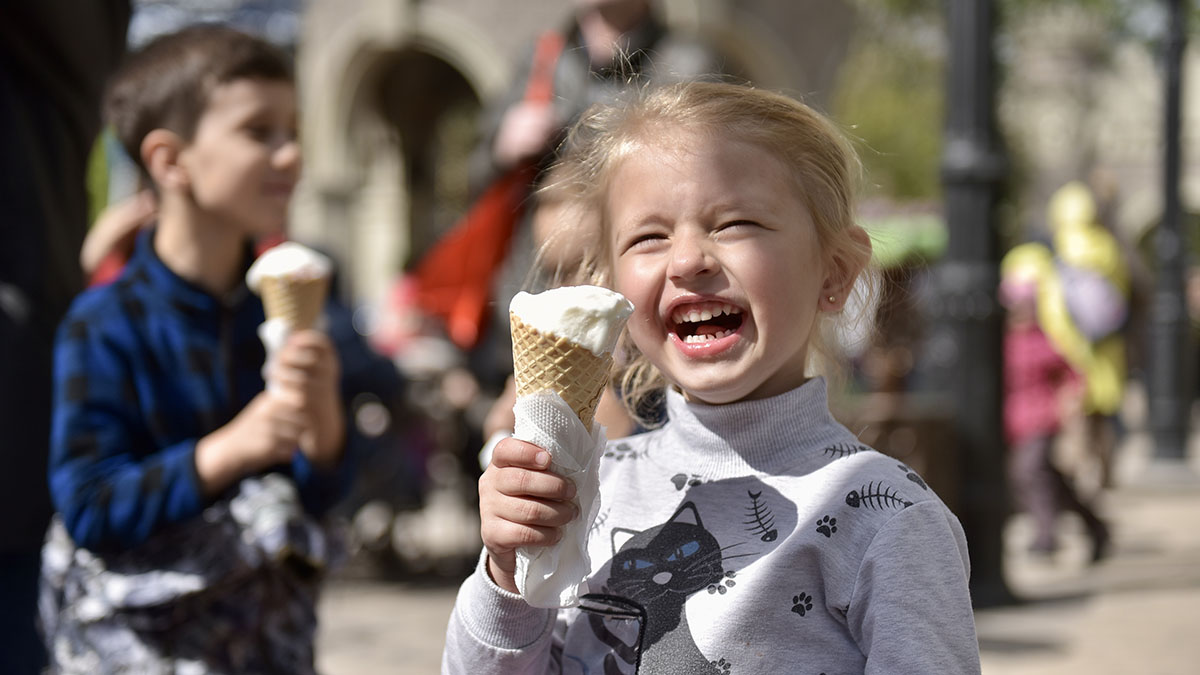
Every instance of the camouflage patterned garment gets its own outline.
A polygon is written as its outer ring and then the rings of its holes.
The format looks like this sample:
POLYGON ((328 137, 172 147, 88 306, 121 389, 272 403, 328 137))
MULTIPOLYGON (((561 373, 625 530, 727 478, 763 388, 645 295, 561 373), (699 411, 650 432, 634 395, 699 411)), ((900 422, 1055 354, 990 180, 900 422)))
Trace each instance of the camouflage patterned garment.
POLYGON ((313 647, 316 625, 315 607, 320 580, 341 554, 338 532, 305 514, 291 480, 278 474, 243 480, 235 496, 210 506, 195 521, 163 531, 134 549, 101 556, 75 546, 58 518, 52 523, 44 549, 41 613, 53 673, 103 675, 119 673, 160 674, 315 674, 313 647))

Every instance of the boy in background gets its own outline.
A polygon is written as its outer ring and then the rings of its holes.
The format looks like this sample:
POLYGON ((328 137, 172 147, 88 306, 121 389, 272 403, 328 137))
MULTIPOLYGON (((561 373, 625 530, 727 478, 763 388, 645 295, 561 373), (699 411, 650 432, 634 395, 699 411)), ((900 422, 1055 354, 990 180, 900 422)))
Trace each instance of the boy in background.
POLYGON ((339 390, 340 364, 328 336, 314 329, 293 333, 266 373, 272 390, 264 391, 264 350, 255 330, 264 320, 262 304, 244 286, 255 240, 281 234, 300 169, 295 88, 288 56, 265 42, 225 27, 201 25, 156 40, 130 58, 111 84, 105 110, 122 143, 155 188, 158 224, 139 235, 134 254, 116 283, 91 289, 76 299, 59 329, 55 350, 55 393, 49 478, 57 516, 48 537, 44 568, 43 616, 54 672, 312 672, 316 593, 333 545, 319 520, 348 483, 346 419, 339 390))

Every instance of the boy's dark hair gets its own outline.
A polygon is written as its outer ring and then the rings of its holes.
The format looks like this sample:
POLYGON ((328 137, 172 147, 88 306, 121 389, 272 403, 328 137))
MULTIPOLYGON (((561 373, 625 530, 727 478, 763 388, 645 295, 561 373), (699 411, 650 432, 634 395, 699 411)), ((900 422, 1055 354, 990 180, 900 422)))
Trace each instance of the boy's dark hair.
POLYGON ((224 25, 203 24, 156 38, 128 58, 109 84, 104 103, 104 114, 125 150, 145 175, 148 171, 140 156, 140 146, 147 134, 156 129, 167 129, 190 141, 212 92, 218 86, 238 79, 255 78, 293 82, 292 59, 284 51, 263 40, 224 25))

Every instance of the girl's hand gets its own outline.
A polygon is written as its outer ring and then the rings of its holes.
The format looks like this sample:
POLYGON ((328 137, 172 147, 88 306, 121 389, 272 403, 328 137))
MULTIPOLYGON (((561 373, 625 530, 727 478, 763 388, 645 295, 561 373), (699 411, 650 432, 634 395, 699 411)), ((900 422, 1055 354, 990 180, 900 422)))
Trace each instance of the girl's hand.
POLYGON ((516 549, 525 546, 551 546, 561 539, 560 528, 578 516, 578 508, 571 500, 576 494, 575 485, 569 480, 548 471, 550 455, 538 446, 509 437, 496 446, 489 466, 479 480, 481 535, 488 554, 488 571, 497 585, 511 592, 519 592, 515 580, 516 549))
POLYGON ((335 350, 327 335, 317 330, 304 330, 291 335, 276 357, 268 376, 272 386, 271 393, 280 395, 301 409, 307 422, 298 443, 301 450, 315 465, 325 468, 334 466, 340 459, 345 439, 345 421, 339 388, 340 366, 335 350))

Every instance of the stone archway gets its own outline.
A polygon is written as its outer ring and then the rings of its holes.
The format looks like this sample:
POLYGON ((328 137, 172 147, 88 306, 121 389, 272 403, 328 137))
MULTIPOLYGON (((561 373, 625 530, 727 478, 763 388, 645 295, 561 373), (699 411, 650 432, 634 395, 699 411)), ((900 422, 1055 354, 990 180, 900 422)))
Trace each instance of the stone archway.
POLYGON ((419 248, 439 225, 430 191, 438 189, 439 181, 429 179, 432 164, 447 164, 428 144, 441 136, 440 124, 463 117, 462 106, 485 100, 505 84, 508 74, 504 61, 474 24, 444 9, 423 4, 367 0, 357 3, 316 3, 311 8, 299 70, 306 174, 293 204, 293 236, 331 251, 343 265, 342 295, 357 301, 375 302, 407 259, 415 243, 419 248))

